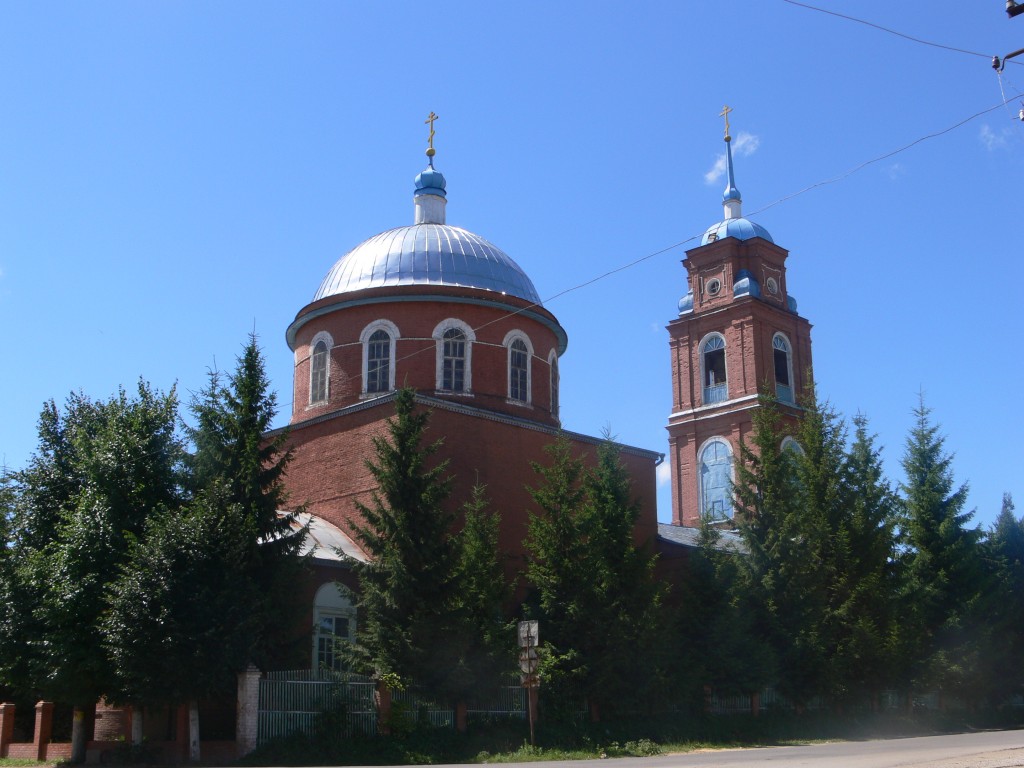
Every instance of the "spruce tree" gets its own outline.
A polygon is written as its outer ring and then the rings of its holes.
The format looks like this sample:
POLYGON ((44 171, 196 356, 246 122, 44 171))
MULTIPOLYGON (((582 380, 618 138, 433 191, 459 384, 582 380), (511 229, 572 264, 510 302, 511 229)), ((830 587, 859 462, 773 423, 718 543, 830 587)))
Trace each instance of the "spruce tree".
POLYGON ((896 672, 893 639, 899 619, 896 602, 899 579, 896 531, 897 499, 883 473, 880 450, 876 448, 865 415, 854 416, 855 436, 846 458, 846 510, 844 538, 850 555, 841 574, 841 598, 836 602, 835 612, 843 627, 837 638, 834 663, 839 684, 850 697, 867 696, 875 706, 881 690, 887 687, 896 672))
POLYGON ((836 665, 836 651, 848 634, 848 616, 844 610, 853 587, 850 576, 858 555, 851 540, 847 486, 845 482, 845 425, 840 416, 826 403, 818 401, 813 382, 801 403, 802 409, 796 431, 797 448, 788 452, 795 468, 797 497, 787 529, 795 548, 790 554, 797 559, 783 566, 787 581, 786 598, 788 619, 792 641, 779 650, 789 686, 800 702, 816 695, 843 696, 847 691, 836 665))
POLYGON ((549 465, 534 465, 543 481, 531 492, 540 512, 531 514, 526 545, 529 557, 527 577, 538 598, 546 654, 543 671, 549 682, 566 690, 576 686, 587 696, 594 719, 625 710, 636 710, 649 691, 661 681, 657 651, 662 647, 661 638, 663 588, 653 577, 654 556, 633 540, 639 508, 631 493, 629 476, 619 458, 619 448, 609 438, 599 447, 595 468, 586 470, 567 439, 561 437, 546 450, 551 458, 549 465))
POLYGON ((978 648, 972 641, 970 624, 982 587, 978 542, 981 532, 967 527, 974 513, 963 511, 967 493, 967 485, 955 486, 952 468, 952 456, 945 451, 944 440, 922 397, 914 412, 915 423, 908 437, 902 463, 906 476, 903 486, 903 514, 901 522, 906 534, 907 552, 907 577, 903 597, 901 632, 902 651, 916 683, 941 693, 966 691, 978 665, 978 648))
POLYGON ((755 637, 760 638, 772 656, 765 666, 776 671, 779 689, 802 706, 810 694, 800 670, 793 670, 793 664, 807 652, 807 636, 798 641, 804 630, 802 596, 807 560, 804 550, 804 533, 800 524, 800 495, 794 450, 782 449, 782 422, 775 400, 763 395, 752 417, 753 427, 748 440, 741 442, 740 459, 735 468, 735 492, 737 525, 747 552, 741 561, 736 581, 736 599, 748 612, 755 637))
POLYGON ((725 695, 758 693, 777 681, 774 651, 758 633, 756 620, 758 615, 751 592, 741 587, 744 582, 741 576, 744 555, 740 549, 728 541, 708 515, 701 522, 699 545, 688 561, 676 623, 679 658, 674 673, 680 689, 677 693, 696 712, 703 712, 705 686, 725 695))
POLYGON ((1018 694, 1024 691, 1024 517, 1016 519, 1012 495, 1004 493, 1000 512, 983 545, 983 551, 989 577, 980 610, 992 634, 984 665, 988 691, 992 704, 1000 707, 1011 694, 1018 694))
POLYGON ((248 606, 257 618, 251 647, 252 661, 264 669, 280 664, 294 638, 300 608, 292 598, 293 585, 302 575, 304 564, 299 555, 307 532, 296 523, 296 514, 283 512, 288 501, 282 478, 291 459, 286 429, 267 438, 276 410, 276 394, 270 390, 263 357, 255 336, 250 337, 225 385, 219 372, 211 372, 206 389, 193 398, 190 406, 195 426, 185 425, 185 431, 195 450, 189 458, 191 491, 222 510, 241 509, 247 523, 236 531, 248 544, 244 559, 250 577, 258 587, 258 598, 248 606))
POLYGON ((456 538, 458 563, 454 581, 458 586, 452 596, 460 625, 450 641, 459 646, 458 664, 461 670, 461 688, 453 691, 458 699, 465 702, 475 691, 495 689, 515 668, 515 623, 506 618, 506 607, 511 597, 512 587, 505 576, 504 559, 499 549, 498 539, 500 515, 490 509, 485 486, 477 484, 473 486, 471 498, 463 507, 463 526, 456 538))
POLYGON ((387 421, 387 434, 374 437, 374 457, 365 463, 376 484, 369 504, 356 504, 363 522, 353 526, 354 535, 370 559, 354 566, 361 587, 357 606, 359 619, 355 643, 347 651, 357 670, 397 684, 421 684, 440 694, 462 687, 449 676, 460 675, 455 637, 461 615, 452 595, 461 587, 455 580, 459 567, 458 551, 451 531, 455 517, 443 507, 450 494, 452 481, 446 476, 447 462, 434 460, 442 441, 423 445, 430 412, 416 409, 414 390, 403 388, 395 396, 395 415, 387 421))
POLYGON ((527 538, 524 544, 527 555, 526 576, 530 591, 527 617, 541 621, 542 643, 541 673, 544 680, 543 694, 561 707, 576 689, 585 685, 586 661, 576 645, 580 640, 601 631, 594 621, 589 592, 590 573, 587 558, 588 543, 579 529, 579 517, 586 497, 583 482, 585 470, 582 460, 573 454, 571 442, 562 435, 555 442, 545 447, 548 463, 532 463, 533 470, 539 477, 538 485, 529 491, 537 508, 529 517, 527 538))

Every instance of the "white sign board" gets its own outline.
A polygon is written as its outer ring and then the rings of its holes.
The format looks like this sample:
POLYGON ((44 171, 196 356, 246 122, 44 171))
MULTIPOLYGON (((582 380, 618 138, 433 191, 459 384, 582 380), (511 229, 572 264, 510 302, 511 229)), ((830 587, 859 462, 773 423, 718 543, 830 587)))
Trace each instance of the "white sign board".
POLYGON ((539 643, 538 641, 539 635, 539 623, 536 619, 529 621, 522 621, 518 623, 518 646, 522 648, 536 647, 539 643))

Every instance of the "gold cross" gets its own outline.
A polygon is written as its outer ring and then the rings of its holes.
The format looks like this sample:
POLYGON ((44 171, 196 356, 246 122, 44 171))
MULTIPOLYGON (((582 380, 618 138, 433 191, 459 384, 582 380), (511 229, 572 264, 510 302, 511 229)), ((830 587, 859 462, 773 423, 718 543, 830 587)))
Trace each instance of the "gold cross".
POLYGON ((439 117, 432 111, 431 111, 425 123, 430 125, 430 131, 428 139, 428 148, 426 152, 427 156, 432 158, 435 154, 435 151, 433 147, 433 140, 435 133, 433 123, 439 117))
POLYGON ((725 140, 728 141, 731 139, 729 131, 729 113, 734 110, 728 106, 724 106, 722 111, 719 115, 725 118, 725 140))

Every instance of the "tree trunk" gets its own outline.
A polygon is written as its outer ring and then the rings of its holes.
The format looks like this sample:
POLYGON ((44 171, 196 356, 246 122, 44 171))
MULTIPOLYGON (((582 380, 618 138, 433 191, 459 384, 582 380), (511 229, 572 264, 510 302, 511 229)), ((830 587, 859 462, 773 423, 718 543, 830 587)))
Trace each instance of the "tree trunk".
POLYGON ((200 762, 200 746, 199 715, 198 704, 196 700, 191 700, 189 703, 188 721, 189 725, 189 760, 192 762, 200 762))
POLYGON ((70 759, 72 763, 80 764, 85 762, 86 756, 85 712, 81 707, 75 706, 73 710, 72 736, 71 739, 71 755, 70 759))

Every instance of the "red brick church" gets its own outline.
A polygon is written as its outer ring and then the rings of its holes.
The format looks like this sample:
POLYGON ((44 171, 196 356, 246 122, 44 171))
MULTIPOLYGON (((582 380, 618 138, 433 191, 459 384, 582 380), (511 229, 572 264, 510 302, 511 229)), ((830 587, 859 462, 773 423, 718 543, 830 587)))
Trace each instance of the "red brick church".
MULTIPOLYGON (((363 462, 373 456, 372 439, 386 430, 386 420, 393 415, 396 387, 414 387, 418 403, 432 411, 428 436, 445 440, 439 456, 449 461, 449 472, 456 477, 453 505, 462 506, 475 482, 486 485, 491 509, 501 515, 500 548, 511 554, 510 573, 520 571, 531 499, 526 487, 538 482, 530 462, 545 462, 544 448, 564 433, 579 453, 593 457, 602 438, 561 431, 559 415, 559 362, 567 347, 568 334, 544 304, 529 277, 514 260, 482 236, 446 223, 447 185, 429 150, 430 165, 414 179, 413 222, 373 236, 348 252, 329 269, 312 301, 300 310, 287 331, 287 341, 294 354, 294 395, 289 435, 294 454, 286 480, 291 499, 308 505, 320 585, 312 599, 316 632, 312 645, 314 666, 332 661, 330 635, 350 636, 354 628, 352 601, 332 586, 335 579, 354 587, 338 548, 357 560, 365 557, 350 536, 352 522, 360 522, 355 501, 367 502, 375 484, 363 462)), ((656 471, 662 453, 623 445, 621 458, 628 468, 642 512, 636 531, 637 542, 653 544, 657 536, 656 471)))
MULTIPOLYGON (((520 569, 531 499, 526 487, 537 482, 530 463, 545 461, 544 447, 565 433, 579 453, 593 457, 601 438, 561 431, 559 416, 559 365, 569 337, 521 267, 495 245, 473 232, 446 223, 447 182, 435 165, 432 145, 427 168, 415 177, 413 223, 372 236, 348 252, 330 268, 313 297, 287 329, 287 341, 294 355, 293 406, 289 430, 295 456, 286 478, 291 498, 308 506, 318 580, 308 595, 316 629, 311 646, 313 666, 332 662, 330 636, 351 636, 356 618, 352 600, 333 586, 335 581, 354 587, 345 558, 365 559, 351 535, 351 523, 359 521, 355 501, 367 502, 374 483, 363 462, 373 455, 372 441, 392 415, 396 387, 414 387, 418 403, 431 410, 430 435, 445 440, 441 452, 456 479, 454 505, 461 505, 475 482, 486 484, 492 509, 501 515, 500 547, 511 554, 510 575, 520 569)), ((758 392, 767 386, 785 408, 795 410, 810 364, 810 324, 799 316, 786 284, 786 253, 760 225, 742 217, 727 126, 725 135, 728 174, 723 220, 707 228, 700 245, 686 253, 687 291, 668 327, 672 360, 672 406, 668 424, 672 495, 672 525, 657 524, 656 467, 665 457, 659 452, 623 445, 622 452, 641 509, 635 539, 660 551, 667 579, 694 542, 702 513, 728 524, 734 515, 730 487, 741 438, 749 432, 758 392)))

